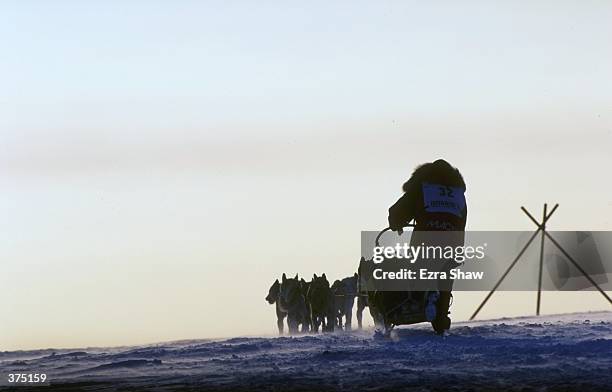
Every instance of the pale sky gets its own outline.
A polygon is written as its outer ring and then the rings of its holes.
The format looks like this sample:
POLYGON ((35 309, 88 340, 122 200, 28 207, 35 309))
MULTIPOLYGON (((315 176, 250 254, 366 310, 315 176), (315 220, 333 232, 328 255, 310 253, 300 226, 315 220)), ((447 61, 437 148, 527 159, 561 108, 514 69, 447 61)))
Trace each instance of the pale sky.
MULTIPOLYGON (((612 230, 612 186, 606 173, 611 166, 612 126, 612 3, 605 1, 466 2, 380 2, 114 1, 4 1, 0 6, 0 289, 0 350, 137 344, 179 339, 276 333, 275 310, 264 301, 269 285, 284 272, 306 276, 324 272, 333 279, 353 274, 360 254, 360 231, 385 228, 387 209, 401 194, 400 187, 417 164, 443 157, 461 169, 468 185, 468 230, 530 230, 533 224, 519 211, 520 204, 539 212, 542 202, 561 203, 550 225, 555 230, 612 230)), ((544 293, 544 312, 610 309, 596 293, 544 293)), ((497 317, 534 313, 535 293, 495 295, 480 317, 497 317)), ((455 298, 452 319, 465 320, 485 294, 460 292, 455 298)))

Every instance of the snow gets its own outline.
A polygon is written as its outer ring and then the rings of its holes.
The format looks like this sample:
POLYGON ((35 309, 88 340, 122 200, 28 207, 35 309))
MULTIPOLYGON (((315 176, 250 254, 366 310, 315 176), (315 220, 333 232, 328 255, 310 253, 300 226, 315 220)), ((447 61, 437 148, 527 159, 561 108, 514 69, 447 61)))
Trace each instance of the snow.
POLYGON ((445 337, 435 336, 429 325, 423 324, 396 329, 390 339, 375 339, 371 331, 288 337, 240 337, 223 340, 203 340, 174 342, 147 346, 80 350, 47 350, 0 352, 0 374, 5 382, 7 373, 44 372, 57 390, 192 390, 364 390, 372 391, 423 390, 609 390, 612 386, 612 311, 455 323, 445 337))

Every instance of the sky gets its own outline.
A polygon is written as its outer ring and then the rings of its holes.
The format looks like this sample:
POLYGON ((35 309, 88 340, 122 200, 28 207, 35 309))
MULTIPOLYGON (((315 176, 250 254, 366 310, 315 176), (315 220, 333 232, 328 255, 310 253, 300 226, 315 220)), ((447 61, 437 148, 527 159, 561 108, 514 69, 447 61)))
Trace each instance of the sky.
MULTIPOLYGON (((401 186, 416 165, 443 157, 461 170, 466 180, 470 230, 532 230, 532 223, 518 210, 521 205, 538 212, 544 202, 561 204, 549 227, 555 230, 609 230, 612 226, 612 186, 605 173, 612 165, 612 88, 611 3, 603 1, 466 2, 350 1, 322 2, 168 1, 5 1, 0 6, 0 289, 0 350, 140 344, 171 340, 276 333, 275 310, 264 301, 269 285, 284 272, 307 277, 324 271, 332 280, 353 274, 360 255, 360 231, 385 228, 388 207, 401 195, 401 186)), ((598 293, 547 293, 542 294, 544 313, 610 309, 598 293)), ((498 293, 480 315, 484 318, 535 313, 535 293, 498 293)), ((457 293, 452 311, 454 320, 466 320, 485 293, 457 293)))

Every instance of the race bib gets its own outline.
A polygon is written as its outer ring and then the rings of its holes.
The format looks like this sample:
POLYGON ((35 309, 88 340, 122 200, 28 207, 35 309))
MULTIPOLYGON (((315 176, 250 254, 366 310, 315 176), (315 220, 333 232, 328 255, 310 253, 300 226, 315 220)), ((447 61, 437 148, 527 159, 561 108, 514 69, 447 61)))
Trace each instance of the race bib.
POLYGON ((422 183, 424 206, 426 212, 449 213, 461 217, 463 216, 463 211, 465 207, 465 202, 464 189, 459 187, 454 187, 437 184, 422 183))

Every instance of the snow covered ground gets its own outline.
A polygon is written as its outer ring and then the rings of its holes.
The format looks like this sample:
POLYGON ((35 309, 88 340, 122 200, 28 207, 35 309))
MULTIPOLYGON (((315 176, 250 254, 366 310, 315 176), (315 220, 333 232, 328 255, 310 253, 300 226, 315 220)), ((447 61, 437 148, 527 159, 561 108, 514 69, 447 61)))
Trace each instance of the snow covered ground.
MULTIPOLYGON (((5 382, 8 373, 27 372, 46 373, 52 385, 39 388, 43 390, 87 391, 136 390, 305 390, 387 391, 411 390, 612 390, 612 312, 588 313, 456 323, 446 337, 435 336, 427 324, 399 328, 389 340, 373 339, 371 331, 295 337, 242 337, 223 340, 184 341, 137 347, 72 350, 46 350, 11 352, 0 352, 0 374, 5 382)), ((21 391, 30 389, 22 386, 14 389, 21 391)))

